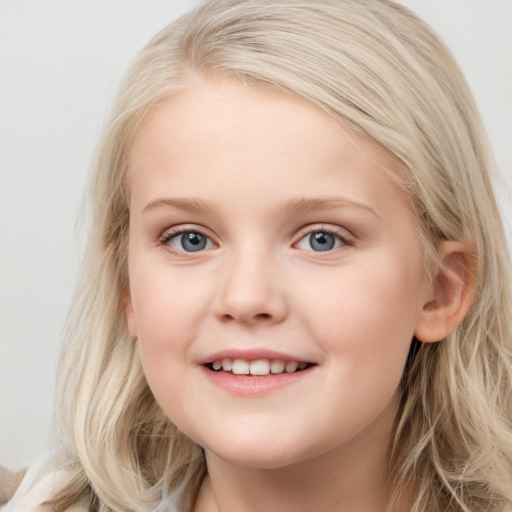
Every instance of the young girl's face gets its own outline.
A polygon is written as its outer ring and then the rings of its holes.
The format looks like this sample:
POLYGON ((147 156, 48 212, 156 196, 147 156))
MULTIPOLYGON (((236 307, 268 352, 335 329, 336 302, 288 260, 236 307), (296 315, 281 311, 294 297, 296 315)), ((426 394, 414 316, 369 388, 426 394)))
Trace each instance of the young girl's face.
POLYGON ((371 453, 384 450, 388 444, 399 396, 399 385, 411 341, 430 295, 423 270, 422 253, 408 199, 389 175, 394 163, 382 150, 344 130, 318 107, 283 93, 230 81, 198 81, 194 86, 163 101, 146 119, 135 138, 130 157, 131 212, 129 250, 130 297, 125 308, 130 329, 138 339, 141 361, 154 396, 172 421, 211 455, 233 464, 264 468, 280 467, 328 454, 346 454, 356 446, 371 453))

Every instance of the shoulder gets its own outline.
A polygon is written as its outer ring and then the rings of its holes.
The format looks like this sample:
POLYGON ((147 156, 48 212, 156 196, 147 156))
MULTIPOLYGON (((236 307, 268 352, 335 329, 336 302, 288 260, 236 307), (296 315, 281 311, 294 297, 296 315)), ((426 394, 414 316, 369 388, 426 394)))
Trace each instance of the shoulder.
MULTIPOLYGON (((63 470, 56 469, 52 466, 48 457, 41 459, 28 470, 16 491, 10 500, 4 505, 0 507, 0 512, 52 512, 52 507, 43 504, 52 499, 66 476, 63 470)), ((82 500, 68 508, 65 512, 87 512, 88 506, 86 501, 82 500)))

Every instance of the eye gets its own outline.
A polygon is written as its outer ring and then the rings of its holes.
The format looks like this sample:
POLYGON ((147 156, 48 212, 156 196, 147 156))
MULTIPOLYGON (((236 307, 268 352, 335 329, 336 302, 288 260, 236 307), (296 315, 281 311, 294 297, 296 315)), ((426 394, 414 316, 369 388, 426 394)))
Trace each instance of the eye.
POLYGON ((213 241, 205 235, 197 231, 190 231, 183 231, 167 235, 163 242, 164 244, 169 246, 177 252, 198 252, 213 247, 213 241))
POLYGON ((337 235, 331 232, 323 230, 318 230, 309 233, 298 241, 297 247, 306 250, 311 250, 317 252, 323 252, 332 250, 346 244, 347 242, 337 235))

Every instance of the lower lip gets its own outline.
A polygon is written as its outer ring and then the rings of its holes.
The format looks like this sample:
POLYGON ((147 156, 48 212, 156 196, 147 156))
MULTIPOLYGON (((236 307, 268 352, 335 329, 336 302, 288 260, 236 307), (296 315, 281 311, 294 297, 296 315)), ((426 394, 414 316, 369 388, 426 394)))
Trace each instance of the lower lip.
POLYGON ((220 371, 213 371, 203 366, 201 368, 211 382, 215 385, 234 394, 249 396, 258 396, 298 383, 309 376, 314 367, 308 368, 302 371, 292 373, 270 374, 265 376, 237 375, 231 373, 220 371))

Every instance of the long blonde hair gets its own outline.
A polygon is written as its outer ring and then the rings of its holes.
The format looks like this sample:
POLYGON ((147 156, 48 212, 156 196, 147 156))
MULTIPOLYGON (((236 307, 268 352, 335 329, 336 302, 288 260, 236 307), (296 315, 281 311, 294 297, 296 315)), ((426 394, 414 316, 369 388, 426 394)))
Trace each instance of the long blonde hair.
POLYGON ((163 495, 179 488, 185 510, 191 504, 206 470, 200 452, 164 415, 148 388, 123 312, 123 298, 128 288, 127 251, 129 212, 127 177, 127 152, 139 124, 160 99, 186 87, 194 72, 262 84, 296 95, 317 105, 347 127, 386 149, 401 166, 400 181, 413 205, 427 262, 435 258, 436 246, 441 239, 472 242, 476 259, 476 296, 472 308, 453 334, 438 343, 425 345, 414 340, 403 380, 402 398, 393 446, 392 469, 397 501, 403 485, 413 490, 411 511, 497 511, 512 500, 512 317, 510 260, 489 177, 493 164, 476 106, 455 61, 433 32, 410 11, 388 0, 211 0, 164 29, 140 54, 124 84, 97 155, 91 186, 92 231, 80 281, 69 318, 58 383, 57 418, 59 431, 58 464, 67 469, 70 480, 54 502, 58 511, 88 493, 95 511, 152 511, 163 495))

